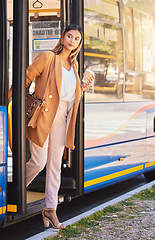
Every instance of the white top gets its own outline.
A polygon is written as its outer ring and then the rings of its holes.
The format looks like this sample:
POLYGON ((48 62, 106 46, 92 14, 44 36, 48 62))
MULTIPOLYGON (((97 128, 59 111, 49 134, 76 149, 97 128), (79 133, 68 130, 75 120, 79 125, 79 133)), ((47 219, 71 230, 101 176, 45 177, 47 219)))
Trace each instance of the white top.
POLYGON ((72 65, 71 68, 69 71, 67 70, 62 66, 62 79, 61 92, 61 96, 60 98, 61 100, 70 102, 74 100, 75 98, 76 82, 76 78, 72 65))

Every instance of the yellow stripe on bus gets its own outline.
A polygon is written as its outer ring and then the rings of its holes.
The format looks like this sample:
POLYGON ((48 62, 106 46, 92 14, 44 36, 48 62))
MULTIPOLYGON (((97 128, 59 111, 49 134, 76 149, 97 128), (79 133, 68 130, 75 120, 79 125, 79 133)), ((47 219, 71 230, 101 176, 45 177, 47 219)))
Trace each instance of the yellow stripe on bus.
POLYGON ((84 52, 84 56, 96 57, 105 58, 112 59, 116 59, 116 57, 115 56, 100 54, 94 53, 84 52))
POLYGON ((17 205, 13 205, 9 204, 7 206, 7 212, 17 212, 17 205))
POLYGON ((0 215, 5 214, 6 210, 6 206, 2 206, 4 207, 0 207, 0 215))
POLYGON ((109 180, 122 176, 124 176, 124 175, 132 173, 143 169, 143 165, 139 165, 141 166, 138 166, 128 169, 115 173, 107 175, 103 177, 98 178, 91 180, 87 181, 84 183, 84 187, 92 186, 93 185, 109 180))
POLYGON ((147 168, 155 165, 155 161, 151 162, 145 164, 145 168, 147 168))
POLYGON ((29 13, 36 13, 36 12, 40 13, 43 12, 41 13, 50 12, 60 12, 60 9, 58 8, 56 9, 33 9, 29 10, 29 13))

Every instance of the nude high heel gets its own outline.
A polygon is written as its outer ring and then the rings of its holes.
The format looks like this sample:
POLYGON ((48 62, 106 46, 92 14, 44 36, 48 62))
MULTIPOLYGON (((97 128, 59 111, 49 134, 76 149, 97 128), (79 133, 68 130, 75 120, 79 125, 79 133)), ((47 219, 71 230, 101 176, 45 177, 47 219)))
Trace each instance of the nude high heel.
POLYGON ((49 227, 49 220, 45 217, 44 210, 42 211, 42 215, 44 226, 45 227, 47 227, 45 228, 49 227))
POLYGON ((55 225, 52 219, 47 217, 45 214, 45 211, 49 212, 50 211, 55 209, 47 209, 45 208, 42 212, 42 214, 44 225, 46 228, 49 227, 49 222, 51 224, 53 228, 58 229, 64 229, 65 227, 65 225, 64 224, 59 222, 57 225, 55 225))

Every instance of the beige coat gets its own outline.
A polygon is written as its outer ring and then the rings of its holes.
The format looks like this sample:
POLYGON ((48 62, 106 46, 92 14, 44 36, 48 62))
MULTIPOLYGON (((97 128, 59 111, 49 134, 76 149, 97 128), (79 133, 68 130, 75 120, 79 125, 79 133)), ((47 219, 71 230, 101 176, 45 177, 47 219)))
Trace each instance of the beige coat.
MULTIPOLYGON (((60 100, 61 89, 62 75, 62 54, 56 55, 51 51, 47 51, 41 53, 33 62, 27 69, 26 76, 26 86, 32 83, 35 77, 35 89, 37 97, 41 99, 43 96, 46 83, 52 62, 54 61, 53 69, 45 97, 45 105, 41 114, 38 120, 37 126, 36 128, 26 127, 26 134, 27 138, 38 145, 42 147, 44 144, 48 136, 58 108, 60 100), (55 59, 54 56, 55 55, 55 59)), ((76 60, 73 67, 77 82, 76 87, 75 101, 67 132, 66 139, 66 146, 71 149, 74 149, 74 144, 75 126, 77 113, 80 99, 81 99, 81 87, 80 80, 78 74, 78 65, 76 60)))

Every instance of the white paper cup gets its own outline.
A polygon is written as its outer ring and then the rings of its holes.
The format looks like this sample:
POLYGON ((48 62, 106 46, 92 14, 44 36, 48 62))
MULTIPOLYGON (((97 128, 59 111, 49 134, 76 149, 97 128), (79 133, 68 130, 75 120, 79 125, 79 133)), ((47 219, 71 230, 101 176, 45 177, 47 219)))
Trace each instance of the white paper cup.
POLYGON ((90 77, 94 76, 94 72, 91 70, 87 68, 86 70, 83 78, 82 81, 83 82, 87 84, 88 84, 88 81, 87 81, 89 77, 90 77))

